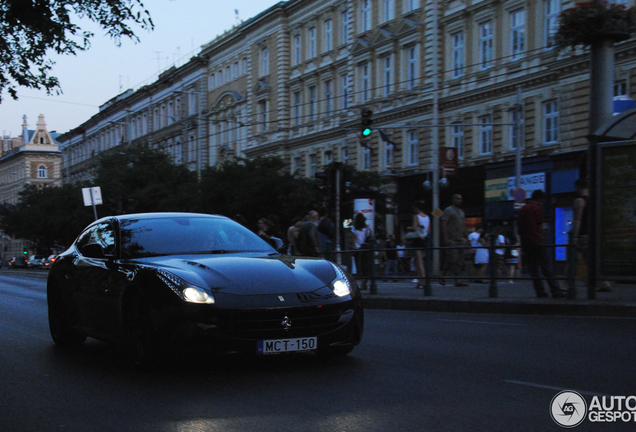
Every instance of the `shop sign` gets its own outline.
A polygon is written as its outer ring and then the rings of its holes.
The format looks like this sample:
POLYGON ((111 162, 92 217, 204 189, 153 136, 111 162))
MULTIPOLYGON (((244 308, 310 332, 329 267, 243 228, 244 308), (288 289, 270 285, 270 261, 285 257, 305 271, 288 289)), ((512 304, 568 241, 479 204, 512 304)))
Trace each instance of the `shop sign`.
POLYGON ((501 178, 497 179, 489 180, 485 181, 485 202, 496 202, 505 201, 509 200, 508 195, 508 178, 501 178))

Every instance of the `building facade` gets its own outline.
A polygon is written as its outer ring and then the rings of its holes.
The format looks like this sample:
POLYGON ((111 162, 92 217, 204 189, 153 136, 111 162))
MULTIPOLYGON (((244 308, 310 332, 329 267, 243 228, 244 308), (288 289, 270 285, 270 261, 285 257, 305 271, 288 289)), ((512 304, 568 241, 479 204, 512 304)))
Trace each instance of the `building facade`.
MULTIPOLYGON (((60 186, 62 182, 62 156, 56 138, 59 134, 47 130, 44 116, 40 113, 35 129, 29 129, 26 115, 23 116, 22 133, 19 137, 15 138, 7 136, 3 137, 2 153, 0 160, 0 203, 7 205, 15 205, 19 200, 19 193, 27 185, 32 185, 42 188, 60 186)), ((35 252, 30 244, 24 240, 13 238, 0 231, 2 246, 0 253, 3 262, 26 251, 30 254, 35 252)))
MULTIPOLYGON (((587 144, 588 127, 590 58, 588 50, 560 51, 554 45, 558 13, 575 3, 570 0, 291 0, 276 5, 211 41, 186 65, 165 72, 156 83, 118 96, 103 106, 98 115, 61 137, 65 178, 68 182, 90 177, 87 161, 95 154, 138 139, 170 152, 176 161, 198 170, 234 157, 283 156, 292 173, 311 177, 332 161, 383 174, 389 181, 384 192, 389 194, 387 233, 399 229, 399 221, 410 219, 410 204, 418 198, 432 202, 433 192, 422 185, 434 175, 447 176, 439 167, 439 150, 453 148, 458 160, 457 174, 447 177, 448 187, 439 190, 439 207, 448 206, 453 193, 463 193, 468 217, 496 224, 513 217, 514 206, 509 185, 519 153, 525 189, 544 188, 554 209, 569 207, 587 144), (372 109, 375 129, 382 131, 361 142, 359 134, 361 109, 372 109), (503 187, 507 193, 490 196, 487 188, 503 187)), ((636 79, 636 42, 629 40, 615 45, 614 94, 633 96, 636 79)))

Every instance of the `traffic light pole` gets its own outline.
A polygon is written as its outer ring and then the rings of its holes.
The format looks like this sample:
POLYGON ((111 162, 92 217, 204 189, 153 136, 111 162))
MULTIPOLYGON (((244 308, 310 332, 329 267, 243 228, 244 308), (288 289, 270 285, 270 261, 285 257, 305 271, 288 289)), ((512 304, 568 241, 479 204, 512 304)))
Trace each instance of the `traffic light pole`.
POLYGON ((340 187, 341 183, 341 170, 340 166, 337 166, 336 171, 336 201, 335 205, 336 209, 336 263, 340 266, 342 263, 341 255, 340 253, 341 249, 341 245, 340 241, 341 237, 341 211, 340 207, 341 201, 341 197, 340 195, 341 191, 340 187))

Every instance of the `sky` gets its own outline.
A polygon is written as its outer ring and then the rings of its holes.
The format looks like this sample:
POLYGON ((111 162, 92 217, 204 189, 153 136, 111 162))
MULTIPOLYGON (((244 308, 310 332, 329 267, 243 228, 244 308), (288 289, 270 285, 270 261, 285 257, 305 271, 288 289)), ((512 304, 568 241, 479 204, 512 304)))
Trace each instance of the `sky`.
POLYGON ((174 65, 181 66, 200 51, 201 47, 241 21, 245 21, 279 2, 274 0, 143 0, 143 4, 150 14, 155 26, 153 31, 144 30, 137 26, 132 27, 140 42, 123 38, 120 47, 97 26, 90 22, 79 21, 83 30, 91 30, 95 35, 91 42, 91 48, 74 56, 50 56, 56 62, 50 74, 59 78, 62 94, 48 96, 45 90, 18 89, 19 101, 14 101, 6 91, 0 106, 0 127, 4 133, 16 138, 21 134, 22 116, 26 114, 29 129, 34 129, 39 115, 43 114, 49 132, 65 133, 82 124, 99 111, 99 106, 130 88, 135 90, 156 80, 159 73, 174 65))

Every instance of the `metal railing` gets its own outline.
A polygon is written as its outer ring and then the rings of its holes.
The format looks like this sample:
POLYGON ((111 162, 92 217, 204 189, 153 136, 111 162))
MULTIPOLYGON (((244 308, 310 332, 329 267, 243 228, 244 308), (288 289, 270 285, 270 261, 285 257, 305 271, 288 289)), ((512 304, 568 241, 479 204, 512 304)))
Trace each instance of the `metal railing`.
MULTIPOLYGON (((377 274, 379 256, 381 252, 391 251, 406 252, 423 251, 423 255, 425 274, 423 278, 417 275, 395 276, 390 276, 390 279, 397 280, 424 279, 424 296, 433 296, 432 280, 455 281, 473 277, 472 275, 446 276, 433 275, 432 258, 434 251, 446 251, 456 249, 474 250, 479 249, 487 249, 489 258, 486 264, 489 270, 488 279, 488 298, 499 298, 498 282, 503 279, 522 280, 546 279, 545 277, 519 276, 497 276, 497 249, 522 249, 517 245, 496 245, 496 235, 489 235, 489 245, 476 247, 468 246, 432 247, 429 237, 424 247, 390 248, 377 247, 376 241, 369 241, 368 248, 361 250, 347 250, 336 252, 340 254, 353 256, 361 252, 366 252, 365 259, 369 260, 370 275, 361 276, 354 274, 357 279, 366 279, 370 281, 369 294, 378 295, 378 281, 388 278, 377 274)), ((567 253, 567 270, 565 276, 554 276, 555 281, 567 281, 567 299, 576 299, 577 295, 576 277, 577 261, 577 250, 569 233, 569 244, 542 244, 540 247, 554 249, 565 246, 567 253)), ((362 263, 356 263, 357 268, 362 263)))

